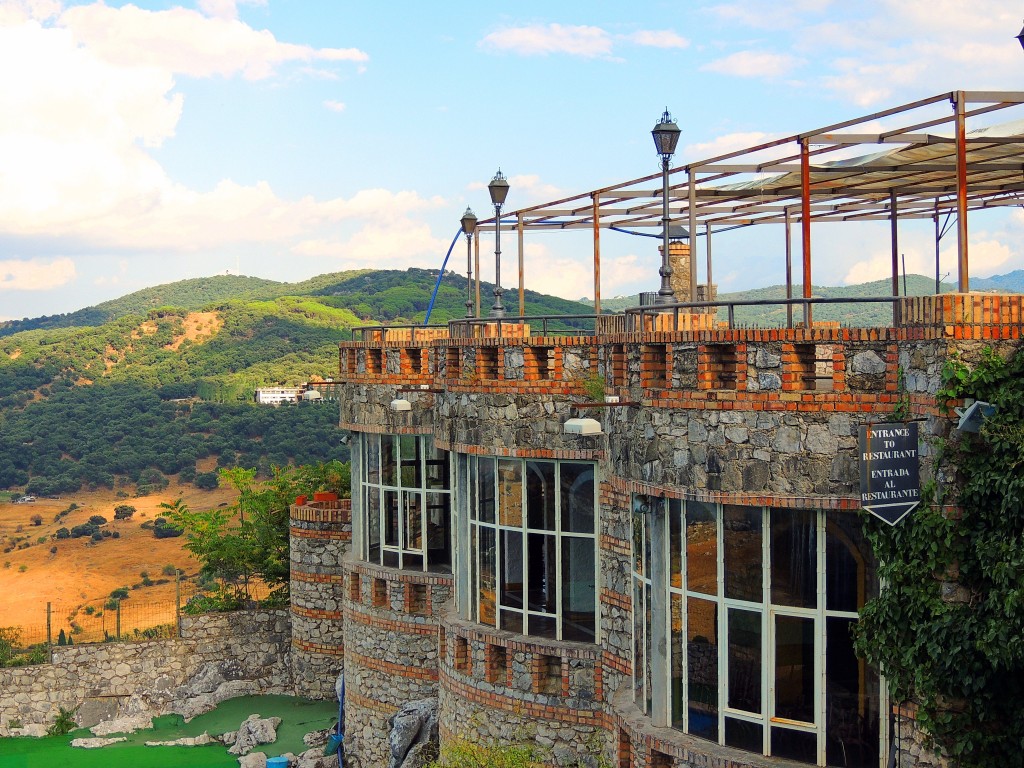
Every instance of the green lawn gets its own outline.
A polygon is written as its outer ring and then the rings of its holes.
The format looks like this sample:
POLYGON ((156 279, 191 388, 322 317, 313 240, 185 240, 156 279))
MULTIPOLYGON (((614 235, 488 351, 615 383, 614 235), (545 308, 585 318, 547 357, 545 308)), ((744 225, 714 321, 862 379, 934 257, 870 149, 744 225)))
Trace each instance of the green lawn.
POLYGON ((72 738, 91 737, 91 733, 83 729, 61 737, 0 739, 0 767, 5 768, 153 768, 230 768, 237 765, 237 758, 227 753, 227 747, 217 744, 200 747, 145 747, 144 741, 166 741, 188 736, 198 736, 205 731, 213 735, 236 729, 245 718, 255 713, 265 717, 276 716, 282 718, 276 743, 256 749, 272 757, 288 752, 298 754, 306 749, 302 742, 303 735, 311 731, 333 726, 337 716, 337 704, 329 702, 316 702, 284 696, 239 697, 225 702, 214 710, 185 723, 181 717, 173 715, 157 718, 153 729, 126 735, 129 741, 94 750, 74 749, 69 746, 72 738))

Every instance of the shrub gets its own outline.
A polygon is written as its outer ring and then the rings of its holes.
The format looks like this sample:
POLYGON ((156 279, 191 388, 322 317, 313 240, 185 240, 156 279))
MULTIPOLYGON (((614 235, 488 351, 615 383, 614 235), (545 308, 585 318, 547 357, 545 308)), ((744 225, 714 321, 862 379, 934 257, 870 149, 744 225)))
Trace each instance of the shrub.
POLYGON ((50 550, 51 555, 52 554, 56 554, 58 551, 58 550, 57 546, 52 546, 50 550))
POLYGON ((176 526, 165 518, 159 517, 154 521, 153 528, 155 537, 161 539, 181 536, 184 532, 182 528, 176 526))
POLYGON ((126 599, 129 595, 129 591, 127 587, 122 587, 114 590, 110 593, 110 597, 116 599, 126 599))
POLYGON ((107 523, 107 519, 100 515, 94 515, 89 518, 88 522, 93 525, 99 526, 107 523))
POLYGON ((102 533, 98 531, 95 532, 90 536, 92 542, 100 542, 104 538, 102 533))
POLYGON ((91 536, 98 532, 98 526, 90 523, 85 523, 73 527, 70 532, 70 538, 77 538, 87 536, 91 536))
POLYGON ((37 513, 31 516, 31 521, 34 526, 41 526, 43 520, 42 515, 37 513))
POLYGON ((176 575, 177 571, 176 567, 171 564, 166 564, 162 570, 162 574, 166 576, 172 576, 176 575))
POLYGON ((57 530, 55 534, 55 538, 59 540, 71 538, 71 533, 67 527, 62 527, 57 530))
POLYGON ((77 723, 73 719, 78 707, 68 710, 59 706, 59 712, 54 722, 47 730, 47 734, 51 736, 62 735, 66 735, 77 728, 77 723))
POLYGON ((114 520, 130 519, 135 513, 137 511, 135 507, 127 504, 122 504, 115 507, 114 514, 114 520))

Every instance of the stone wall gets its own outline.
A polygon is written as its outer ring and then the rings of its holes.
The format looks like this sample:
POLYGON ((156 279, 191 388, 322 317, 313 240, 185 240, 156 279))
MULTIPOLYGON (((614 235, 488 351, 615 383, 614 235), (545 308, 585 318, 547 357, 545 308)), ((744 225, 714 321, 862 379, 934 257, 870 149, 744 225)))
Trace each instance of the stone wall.
POLYGON ((0 670, 0 737, 10 735, 13 721, 25 726, 52 723, 60 708, 77 709, 76 720, 82 727, 123 715, 180 713, 190 717, 207 710, 226 699, 244 695, 292 693, 289 652, 291 620, 287 611, 255 611, 182 617, 180 638, 152 641, 85 645, 53 648, 53 663, 0 670))
POLYGON ((351 503, 348 499, 330 502, 310 502, 303 505, 292 505, 290 512, 290 583, 292 626, 292 673, 296 695, 315 699, 336 700, 335 681, 344 668, 344 621, 342 600, 343 586, 342 559, 351 547, 351 503))
POLYGON ((345 616, 344 633, 346 700, 346 739, 365 765, 384 765, 388 763, 387 719, 408 702, 437 695, 438 665, 438 611, 451 598, 453 581, 450 575, 396 570, 348 560, 344 564, 345 581, 345 616))
POLYGON ((486 628, 462 621, 451 612, 444 617, 439 702, 439 721, 442 727, 442 740, 461 739, 472 743, 495 744, 524 743, 542 748, 544 762, 554 765, 595 768, 609 749, 605 728, 603 672, 600 648, 590 644, 549 641, 486 628))

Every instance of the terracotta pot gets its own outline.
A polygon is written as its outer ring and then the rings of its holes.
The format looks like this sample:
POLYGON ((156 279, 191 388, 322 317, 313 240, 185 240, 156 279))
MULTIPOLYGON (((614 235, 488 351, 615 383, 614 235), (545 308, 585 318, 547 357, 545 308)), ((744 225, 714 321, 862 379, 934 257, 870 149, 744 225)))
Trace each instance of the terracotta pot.
POLYGON ((304 505, 307 501, 308 496, 304 495, 296 496, 295 503, 297 505, 304 505))
POLYGON ((336 501, 338 497, 337 493, 333 492, 315 492, 313 496, 313 501, 336 501))

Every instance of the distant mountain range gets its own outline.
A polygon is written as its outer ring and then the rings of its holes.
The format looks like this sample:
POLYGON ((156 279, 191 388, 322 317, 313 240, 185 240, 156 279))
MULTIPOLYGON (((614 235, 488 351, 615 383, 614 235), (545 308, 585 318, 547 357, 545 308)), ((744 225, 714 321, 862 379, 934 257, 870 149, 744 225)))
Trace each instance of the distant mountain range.
MULTIPOLYGON (((891 321, 891 313, 885 304, 824 305, 814 311, 817 320, 835 320, 847 325, 880 325, 891 321)), ((812 286, 812 295, 816 297, 835 298, 852 298, 891 295, 891 280, 884 279, 866 283, 843 286, 812 286)), ((1024 270, 1018 270, 1004 275, 997 275, 987 278, 972 278, 970 286, 973 291, 1024 293, 1024 270)), ((782 324, 786 318, 785 307, 736 307, 735 318, 737 324, 759 325, 782 324)), ((786 286, 780 284, 752 290, 718 294, 718 301, 735 301, 778 300, 786 297, 786 286)), ((900 295, 933 295, 935 291, 935 278, 911 273, 900 280, 900 295)), ((602 311, 616 312, 638 305, 638 295, 630 295, 601 300, 602 311)), ((955 291, 956 285, 945 281, 941 285, 943 293, 955 291)), ((793 287, 793 297, 800 297, 803 287, 796 283, 793 287)), ((581 302, 593 307, 593 301, 581 298, 581 302)), ((724 320, 725 309, 719 311, 724 320)))

